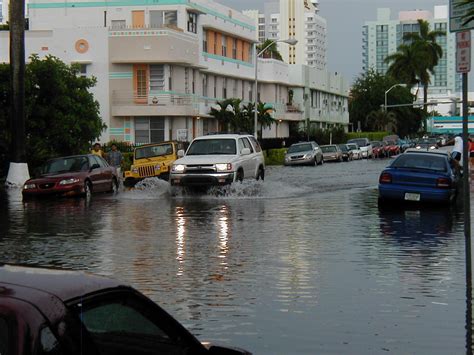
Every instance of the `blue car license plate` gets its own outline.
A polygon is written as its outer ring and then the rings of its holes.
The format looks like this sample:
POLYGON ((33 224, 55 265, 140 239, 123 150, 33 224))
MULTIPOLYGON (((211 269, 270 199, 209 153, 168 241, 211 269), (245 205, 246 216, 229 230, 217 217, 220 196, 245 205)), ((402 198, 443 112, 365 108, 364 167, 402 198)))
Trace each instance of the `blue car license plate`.
POLYGON ((420 201, 420 194, 416 193, 405 193, 405 200, 408 201, 420 201))

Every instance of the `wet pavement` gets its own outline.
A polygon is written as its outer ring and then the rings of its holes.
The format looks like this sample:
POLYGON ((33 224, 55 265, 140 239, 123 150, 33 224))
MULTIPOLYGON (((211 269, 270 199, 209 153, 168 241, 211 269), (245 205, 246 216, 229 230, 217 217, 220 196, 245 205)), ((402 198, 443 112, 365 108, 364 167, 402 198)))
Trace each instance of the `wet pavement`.
POLYGON ((112 195, 94 196, 89 203, 82 199, 67 199, 22 203, 17 191, 0 191, 0 260, 84 270, 111 276, 127 281, 156 301, 201 339, 243 347, 257 354, 330 354, 405 353, 454 354, 466 352, 466 304, 463 223, 463 215, 460 206, 378 210, 376 188, 379 174, 388 160, 327 164, 316 167, 268 168, 265 182, 249 182, 226 189, 219 189, 203 196, 188 195, 172 189, 163 181, 151 180, 141 185, 141 189, 112 195))

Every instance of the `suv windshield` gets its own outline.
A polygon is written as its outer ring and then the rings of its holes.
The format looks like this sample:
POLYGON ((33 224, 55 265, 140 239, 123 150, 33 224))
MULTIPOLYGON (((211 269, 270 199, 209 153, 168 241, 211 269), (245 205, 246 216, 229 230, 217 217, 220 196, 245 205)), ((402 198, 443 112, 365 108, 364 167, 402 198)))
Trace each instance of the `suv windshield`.
POLYGON ((322 146, 321 149, 323 153, 327 153, 336 152, 337 150, 335 146, 322 146))
POLYGON ((52 174, 73 172, 86 171, 89 169, 89 164, 87 156, 80 156, 74 157, 62 158, 48 161, 43 167, 42 172, 44 174, 52 174))
POLYGON ((352 139, 347 142, 349 143, 356 143, 359 147, 363 147, 367 146, 367 142, 368 143, 366 139, 352 139))
POLYGON ((287 153, 294 153, 307 151, 311 151, 312 149, 312 145, 310 144, 295 144, 297 145, 293 145, 289 148, 287 153))
POLYGON ((357 150, 358 148, 359 147, 355 144, 347 144, 348 147, 353 150, 357 150))
POLYGON ((217 138, 215 139, 203 139, 195 140, 191 145, 188 150, 186 155, 236 155, 236 143, 235 139, 221 139, 217 138))
POLYGON ((136 148, 135 153, 135 159, 140 159, 153 157, 166 155, 173 154, 173 148, 172 144, 163 144, 161 145, 153 146, 149 146, 138 148, 136 148))
POLYGON ((447 172, 447 165, 446 158, 441 156, 415 153, 410 154, 404 154, 400 156, 392 163, 391 168, 400 168, 417 169, 438 171, 443 172, 447 172))
POLYGON ((350 151, 349 150, 347 146, 348 145, 343 144, 338 146, 341 148, 340 149, 344 152, 350 151))

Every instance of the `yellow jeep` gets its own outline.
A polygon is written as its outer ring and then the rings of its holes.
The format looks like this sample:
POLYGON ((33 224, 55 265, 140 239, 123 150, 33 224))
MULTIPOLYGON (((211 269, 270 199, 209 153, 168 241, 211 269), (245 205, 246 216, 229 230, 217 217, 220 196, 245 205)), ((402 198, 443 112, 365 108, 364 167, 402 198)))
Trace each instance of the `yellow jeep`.
POLYGON ((137 147, 134 149, 133 162, 130 171, 125 171, 125 177, 124 184, 129 187, 133 186, 138 182, 146 178, 153 177, 158 177, 165 180, 169 180, 169 174, 171 165, 177 158, 177 154, 178 150, 183 148, 181 143, 174 141, 165 142, 154 144, 149 144, 137 147))

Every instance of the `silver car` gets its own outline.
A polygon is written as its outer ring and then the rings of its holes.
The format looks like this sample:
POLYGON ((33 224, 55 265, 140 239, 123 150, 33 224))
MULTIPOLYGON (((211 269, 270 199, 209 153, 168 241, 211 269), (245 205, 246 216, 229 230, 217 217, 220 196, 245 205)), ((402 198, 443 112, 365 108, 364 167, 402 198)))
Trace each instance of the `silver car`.
POLYGON ((313 141, 309 142, 304 142, 298 143, 291 145, 286 154, 284 163, 286 166, 293 165, 317 165, 323 164, 324 160, 322 152, 319 146, 316 142, 313 141))
POLYGON ((342 152, 338 145, 323 145, 325 146, 321 146, 321 148, 323 155, 325 161, 334 161, 341 162, 343 161, 343 157, 342 152))

